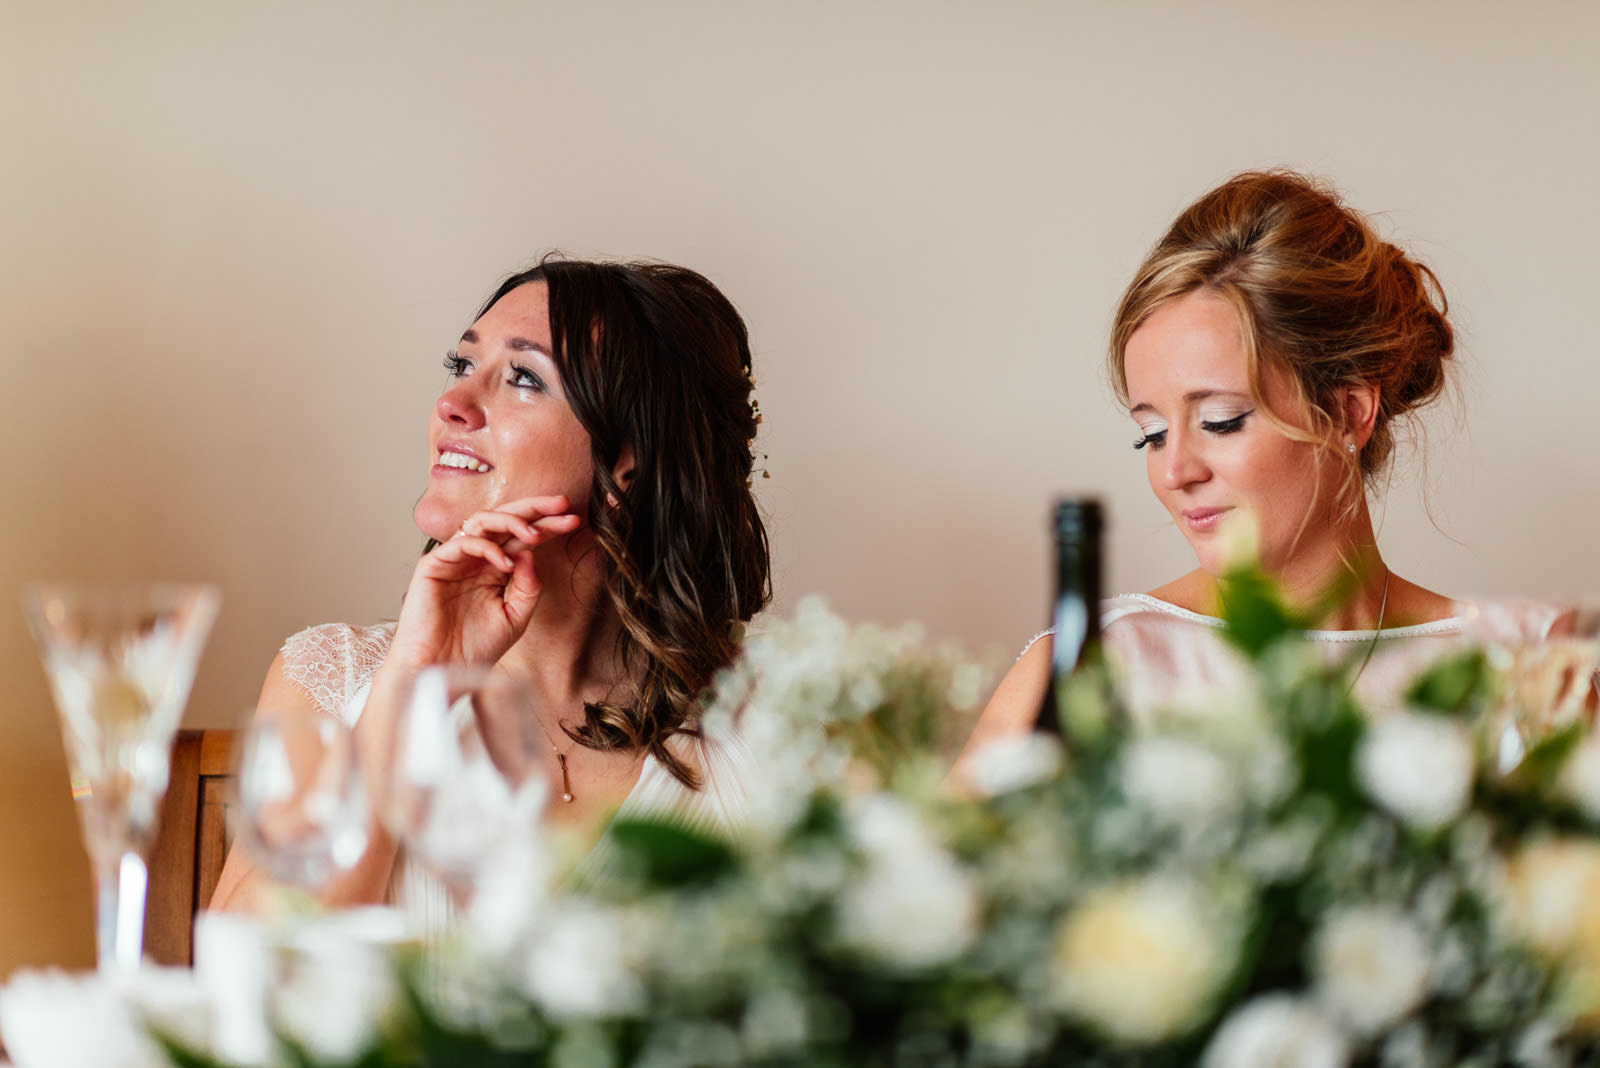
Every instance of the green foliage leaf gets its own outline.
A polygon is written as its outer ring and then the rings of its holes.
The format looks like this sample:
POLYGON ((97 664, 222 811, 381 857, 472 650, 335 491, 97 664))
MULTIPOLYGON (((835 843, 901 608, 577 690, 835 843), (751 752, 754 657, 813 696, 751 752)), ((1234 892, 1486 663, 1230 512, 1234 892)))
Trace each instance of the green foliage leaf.
POLYGON ((1226 625, 1224 633, 1228 640, 1253 659, 1258 658, 1270 647, 1304 625, 1303 621, 1290 611, 1279 596, 1276 587, 1257 567, 1234 569, 1223 579, 1226 584, 1223 612, 1226 625))
POLYGON ((226 1068, 225 1064, 192 1050, 184 1043, 158 1028, 151 1027, 150 1031, 151 1037, 161 1049, 166 1058, 176 1068, 226 1068))
POLYGON ((1527 752, 1513 773, 1513 779, 1519 785, 1545 787, 1553 783, 1573 750, 1582 739, 1585 729, 1581 724, 1572 724, 1537 741, 1527 752))
POLYGON ((631 819, 620 819, 612 823, 608 833, 620 851, 624 864, 643 878, 648 885, 663 889, 683 888, 711 884, 737 869, 737 855, 731 847, 719 838, 693 831, 673 822, 631 819))
POLYGON ((1422 710, 1451 715, 1462 714, 1478 701, 1488 696, 1492 678, 1487 658, 1481 650, 1472 650, 1463 654, 1445 659, 1432 666, 1416 679, 1406 696, 1408 703, 1422 710))

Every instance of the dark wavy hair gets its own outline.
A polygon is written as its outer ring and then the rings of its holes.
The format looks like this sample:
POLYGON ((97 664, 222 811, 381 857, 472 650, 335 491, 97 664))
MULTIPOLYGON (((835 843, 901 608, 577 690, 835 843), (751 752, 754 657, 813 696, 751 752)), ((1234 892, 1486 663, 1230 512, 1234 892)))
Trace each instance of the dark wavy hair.
POLYGON ((474 318, 480 318, 508 292, 535 281, 546 284, 554 353, 568 405, 591 439, 593 476, 588 501, 589 523, 606 563, 606 590, 621 623, 616 654, 633 683, 632 692, 585 705, 585 721, 565 730, 578 743, 594 750, 646 750, 687 787, 698 788, 697 774, 665 746, 672 734, 696 732, 692 712, 717 671, 731 663, 738 651, 739 631, 772 597, 768 537, 751 489, 752 445, 758 422, 747 328, 733 305, 707 278, 687 268, 659 263, 601 263, 546 257, 535 266, 505 278, 474 318), (633 450, 633 476, 621 485, 612 473, 627 446, 633 450))

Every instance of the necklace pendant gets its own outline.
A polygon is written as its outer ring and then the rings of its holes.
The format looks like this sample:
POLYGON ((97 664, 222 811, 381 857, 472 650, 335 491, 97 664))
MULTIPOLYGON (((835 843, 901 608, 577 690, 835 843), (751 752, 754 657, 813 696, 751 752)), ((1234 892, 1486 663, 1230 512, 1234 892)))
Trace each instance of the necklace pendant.
POLYGON ((562 780, 562 801, 569 804, 574 800, 568 771, 566 755, 559 752, 556 753, 562 780))

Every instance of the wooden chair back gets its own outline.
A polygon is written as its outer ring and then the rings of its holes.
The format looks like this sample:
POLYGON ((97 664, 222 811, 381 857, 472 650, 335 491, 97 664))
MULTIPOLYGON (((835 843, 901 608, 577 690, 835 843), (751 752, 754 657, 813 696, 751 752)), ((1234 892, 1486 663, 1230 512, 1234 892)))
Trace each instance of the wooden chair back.
POLYGON ((144 945, 146 956, 159 964, 192 965, 194 918, 209 903, 231 843, 227 814, 237 732, 229 729, 181 730, 174 745, 169 786, 163 805, 160 830, 150 857, 144 945))

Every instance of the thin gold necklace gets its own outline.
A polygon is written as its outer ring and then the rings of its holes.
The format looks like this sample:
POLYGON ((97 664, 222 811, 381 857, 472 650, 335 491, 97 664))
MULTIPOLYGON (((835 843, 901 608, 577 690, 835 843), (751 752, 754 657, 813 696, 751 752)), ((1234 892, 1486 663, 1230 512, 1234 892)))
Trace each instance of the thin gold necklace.
POLYGON ((1387 598, 1392 573, 1385 564, 1385 576, 1376 628, 1359 667, 1351 680, 1350 689, 1352 693, 1356 684, 1374 653, 1378 642, 1380 638, 1386 611, 1387 598))

